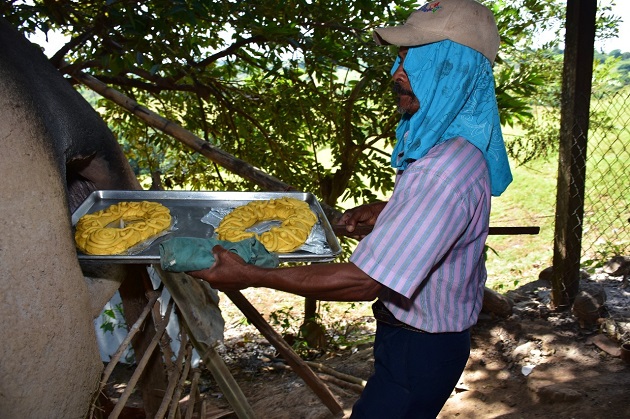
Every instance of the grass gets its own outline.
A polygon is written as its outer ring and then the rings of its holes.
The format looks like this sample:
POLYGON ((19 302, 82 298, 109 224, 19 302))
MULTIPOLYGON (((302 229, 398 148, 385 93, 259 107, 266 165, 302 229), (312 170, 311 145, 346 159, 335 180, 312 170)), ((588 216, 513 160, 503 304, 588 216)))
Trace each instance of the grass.
MULTIPOLYGON (((582 243, 582 264, 584 268, 603 265, 611 256, 627 253, 630 249, 630 236, 628 230, 628 219, 630 215, 630 107, 627 103, 630 96, 630 89, 626 88, 614 95, 601 100, 593 100, 592 111, 599 112, 610 118, 607 125, 591 124, 587 149, 586 183, 582 243)), ((491 225, 540 225, 540 234, 535 236, 490 236, 487 243, 493 251, 488 254, 488 286, 501 293, 537 279, 541 270, 552 265, 555 217, 555 208, 558 162, 556 156, 548 160, 537 160, 525 166, 513 167, 514 181, 502 196, 494 199, 491 217, 491 225)))
POLYGON ((536 235, 489 236, 487 242, 490 249, 487 260, 488 278, 488 286, 501 293, 537 279, 540 271, 552 265, 556 190, 557 163, 550 161, 537 161, 525 166, 513 167, 513 182, 501 196, 493 198, 490 221, 492 226, 540 226, 540 233, 536 235))

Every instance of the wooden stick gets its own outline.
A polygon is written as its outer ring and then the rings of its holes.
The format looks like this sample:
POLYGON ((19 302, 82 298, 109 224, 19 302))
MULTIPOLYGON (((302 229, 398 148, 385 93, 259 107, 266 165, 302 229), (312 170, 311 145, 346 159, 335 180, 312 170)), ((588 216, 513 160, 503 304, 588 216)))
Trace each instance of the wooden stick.
MULTIPOLYGON (((196 402, 198 395, 198 384, 201 376, 201 372, 197 367, 193 371, 193 375, 186 412, 185 419, 192 419, 196 402)), ((199 417, 203 417, 200 413, 199 417)))
MULTIPOLYGON (((253 419, 256 417, 252 409, 237 383, 226 366, 223 360, 213 347, 206 345, 196 343, 195 347, 203 360, 205 365, 210 371, 239 419, 253 419)), ((193 335, 191 335, 191 340, 195 341, 193 335)))
POLYGON ((200 418, 205 418, 208 403, 207 399, 203 398, 201 402, 200 413, 200 418))
POLYGON ((149 300, 145 307, 136 321, 129 330, 128 334, 123 340, 114 354, 111 358, 103 372, 98 389, 95 394, 94 402, 92 404, 88 416, 89 418, 93 417, 94 409, 98 398, 103 389, 106 385, 110 377, 123 354, 133 338, 139 331, 146 318, 157 300, 161 294, 161 289, 159 290, 148 294, 149 300))
MULTIPOLYGON (((167 333, 164 333, 161 338, 159 342, 160 349, 163 355, 164 365, 167 372, 174 371, 176 367, 174 365, 172 360, 175 358, 174 353, 170 345, 170 339, 167 333)), ((152 311, 152 315, 154 324, 158 324, 161 320, 161 314, 160 312, 161 304, 157 304, 159 305, 155 305, 152 311)), ((162 300, 162 305, 164 302, 162 300)))
MULTIPOLYGON (((508 226, 498 226, 494 227, 489 227, 489 235, 526 235, 524 234, 532 235, 539 234, 540 227, 536 226, 516 226, 512 227, 508 226)), ((368 234, 372 231, 373 227, 372 225, 357 225, 353 232, 348 232, 345 225, 334 225, 332 226, 334 233, 338 236, 347 236, 351 237, 358 236, 363 236, 368 234)))
POLYGON ((347 381, 336 378, 335 377, 323 374, 318 374, 319 378, 323 381, 329 382, 334 384, 340 387, 348 389, 359 395, 363 392, 364 388, 363 386, 347 382, 347 381))
POLYGON ((171 363, 171 366, 169 376, 169 382, 160 406, 153 419, 162 419, 166 413, 173 398, 173 394, 179 381, 181 374, 181 369, 186 351, 186 343, 187 345, 186 335, 184 334, 177 358, 175 364, 171 363))
POLYGON ((120 414, 137 383, 160 339, 165 330, 174 304, 172 298, 168 304, 166 313, 163 320, 156 328, 156 333, 146 350, 144 355, 137 365, 135 370, 130 379, 125 390, 114 407, 108 418, 109 419, 116 419, 120 414))
POLYGON ((536 226, 517 226, 513 227, 507 226, 504 227, 498 226, 496 227, 489 227, 489 235, 534 235, 539 234, 540 227, 536 226))
POLYGON ((320 363, 316 363, 311 361, 305 361, 307 365, 314 369, 337 378, 360 386, 364 388, 366 384, 366 380, 347 374, 339 372, 335 370, 320 363))
POLYGON ((261 333, 282 355, 291 367, 305 382, 328 408, 334 414, 338 414, 344 411, 329 389, 322 381, 282 338, 265 320, 262 316, 239 291, 226 291, 225 293, 241 311, 246 317, 261 333))
POLYGON ((186 361, 184 370, 180 377, 178 384, 172 399, 171 405, 171 409, 169 413, 168 419, 175 419, 176 414, 181 418, 179 407, 179 402, 182 391, 189 373, 192 360, 192 346, 187 344, 186 361))

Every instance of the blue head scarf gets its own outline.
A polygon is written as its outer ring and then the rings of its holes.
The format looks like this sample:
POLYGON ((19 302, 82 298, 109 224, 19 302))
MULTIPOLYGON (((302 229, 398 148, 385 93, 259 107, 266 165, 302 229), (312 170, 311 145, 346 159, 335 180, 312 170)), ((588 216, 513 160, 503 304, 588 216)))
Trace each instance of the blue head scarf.
MULTIPOLYGON (((403 170, 412 162, 424 156, 434 146, 457 136, 463 137, 482 151, 489 169, 492 195, 499 196, 512 181, 512 177, 500 125, 491 64, 482 54, 470 48, 448 40, 410 48, 402 65, 408 77, 413 91, 420 103, 420 109, 412 115, 404 114, 396 130, 397 142, 392 155, 392 167, 403 170)), ((392 75, 401 62, 398 57, 392 69, 392 75)))

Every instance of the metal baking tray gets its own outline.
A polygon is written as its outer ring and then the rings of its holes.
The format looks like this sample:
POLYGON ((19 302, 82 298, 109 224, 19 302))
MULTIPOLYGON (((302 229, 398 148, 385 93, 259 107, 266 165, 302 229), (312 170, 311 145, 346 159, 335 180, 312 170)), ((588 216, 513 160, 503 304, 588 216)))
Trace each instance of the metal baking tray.
POLYGON ((197 191, 145 191, 123 190, 100 190, 91 193, 72 215, 73 228, 83 215, 98 211, 123 201, 154 201, 168 207, 176 221, 175 229, 164 236, 158 238, 146 249, 136 254, 102 255, 87 255, 77 250, 79 261, 97 261, 114 263, 149 264, 160 262, 159 243, 173 237, 187 237, 210 238, 214 236, 214 227, 200 221, 211 209, 233 208, 255 200, 268 200, 287 196, 307 202, 319 219, 314 228, 323 228, 327 246, 323 253, 316 254, 299 249, 290 253, 276 253, 281 262, 325 262, 334 260, 341 252, 340 244, 317 199, 313 194, 301 192, 219 192, 197 191))

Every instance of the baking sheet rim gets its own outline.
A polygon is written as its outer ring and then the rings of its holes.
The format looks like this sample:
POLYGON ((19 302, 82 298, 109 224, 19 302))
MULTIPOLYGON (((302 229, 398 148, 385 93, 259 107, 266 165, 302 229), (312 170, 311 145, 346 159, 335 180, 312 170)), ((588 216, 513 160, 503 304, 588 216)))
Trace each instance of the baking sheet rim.
MULTIPOLYGON (((85 214, 99 201, 111 200, 117 202, 125 200, 152 200, 166 205, 164 201, 190 200, 209 201, 241 201, 245 203, 255 200, 274 199, 283 196, 300 196, 300 200, 308 202, 311 208, 315 207, 316 214, 323 229, 330 252, 323 254, 316 254, 304 251, 300 251, 288 253, 276 253, 281 262, 329 262, 334 260, 342 251, 338 240, 333 231, 332 227, 327 219, 319 202, 312 193, 295 191, 279 192, 275 191, 261 192, 219 191, 162 191, 132 190, 98 190, 92 192, 77 208, 72 215, 72 227, 74 228, 79 218, 85 214), (239 196, 243 199, 233 199, 239 196)), ((90 255, 82 253, 77 249, 78 260, 90 262, 136 263, 143 264, 160 263, 159 255, 141 253, 133 255, 124 254, 110 255, 90 255)), ((163 238, 159 237, 155 241, 163 238)), ((156 245, 152 244, 149 248, 156 245)))

